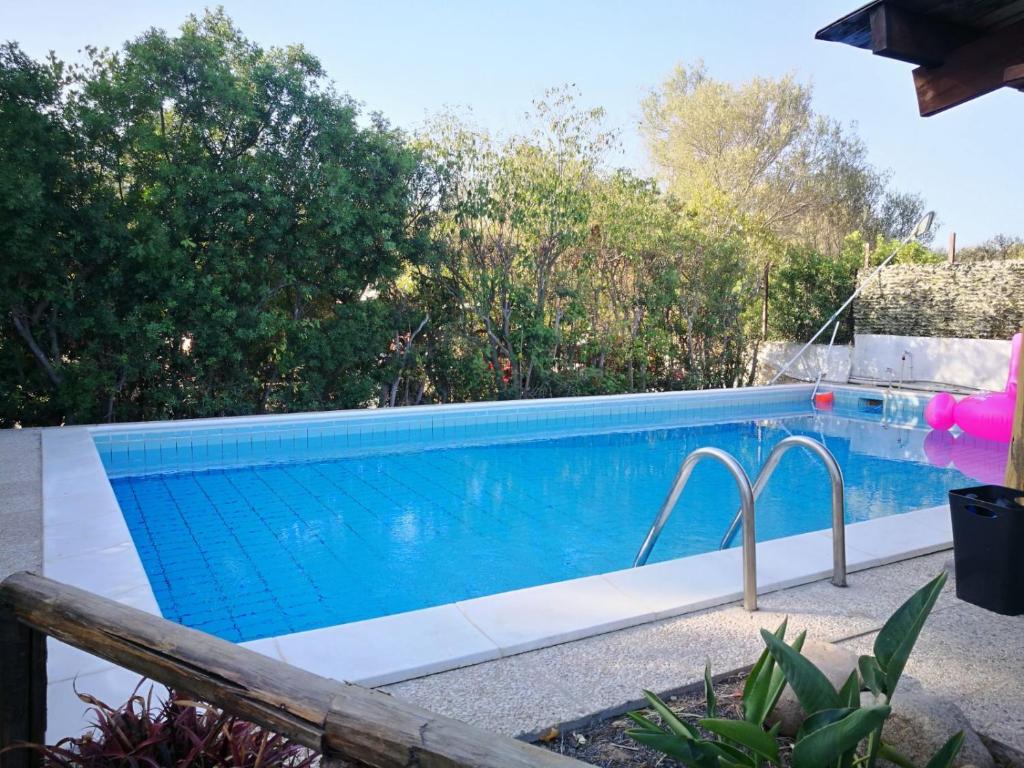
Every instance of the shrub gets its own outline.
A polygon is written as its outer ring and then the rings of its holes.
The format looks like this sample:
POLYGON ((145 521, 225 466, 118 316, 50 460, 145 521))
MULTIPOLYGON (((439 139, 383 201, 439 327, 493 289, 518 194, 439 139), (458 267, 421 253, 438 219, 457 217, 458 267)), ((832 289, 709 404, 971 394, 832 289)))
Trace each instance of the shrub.
MULTIPOLYGON (((741 696, 743 721, 716 717, 716 704, 709 666, 705 668, 706 716, 696 724, 712 737, 704 738, 698 729, 680 720, 655 693, 644 691, 646 699, 661 719, 661 725, 638 713, 628 714, 638 727, 627 732, 632 738, 672 757, 690 768, 752 768, 781 764, 778 724, 765 731, 765 721, 788 683, 807 715, 794 741, 791 759, 793 768, 873 768, 880 757, 904 768, 915 768, 911 761, 882 740, 882 729, 891 709, 891 700, 913 646, 947 579, 944 572, 920 589, 889 618, 874 641, 874 655, 861 656, 857 667, 838 691, 812 662, 800 654, 806 633, 800 633, 790 645, 785 642, 786 621, 775 632, 761 631, 766 647, 749 674, 741 696), (868 706, 861 702, 861 680, 874 697, 868 706)), ((960 749, 964 734, 957 733, 936 753, 925 768, 950 768, 960 749)))
POLYGON ((94 715, 93 727, 80 736, 65 738, 53 746, 27 745, 42 752, 45 765, 66 768, 209 768, 224 766, 235 768, 311 768, 318 757, 315 753, 281 735, 269 732, 253 724, 226 714, 217 708, 194 701, 168 688, 164 700, 154 704, 152 686, 144 697, 140 692, 144 679, 125 703, 115 708, 87 694, 78 693, 79 698, 88 705, 94 715))

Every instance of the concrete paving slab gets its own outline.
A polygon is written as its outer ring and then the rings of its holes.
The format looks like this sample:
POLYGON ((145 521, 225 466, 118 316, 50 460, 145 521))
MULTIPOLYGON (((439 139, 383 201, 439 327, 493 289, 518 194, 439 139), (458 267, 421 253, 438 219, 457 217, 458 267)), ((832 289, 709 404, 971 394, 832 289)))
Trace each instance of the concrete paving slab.
POLYGON ((456 606, 465 617, 499 648, 502 655, 511 655, 559 642, 573 640, 598 631, 609 631, 650 620, 654 615, 654 608, 643 602, 638 604, 599 575, 554 583, 457 602, 456 606))
POLYGON ((274 639, 282 658, 289 663, 324 676, 369 686, 374 686, 450 668, 453 658, 462 666, 500 658, 499 648, 466 618, 455 605, 444 605, 381 618, 281 636, 274 639))
POLYGON ((742 596, 742 562, 740 549, 729 549, 696 555, 603 574, 603 578, 628 597, 648 604, 659 618, 736 600, 742 596))

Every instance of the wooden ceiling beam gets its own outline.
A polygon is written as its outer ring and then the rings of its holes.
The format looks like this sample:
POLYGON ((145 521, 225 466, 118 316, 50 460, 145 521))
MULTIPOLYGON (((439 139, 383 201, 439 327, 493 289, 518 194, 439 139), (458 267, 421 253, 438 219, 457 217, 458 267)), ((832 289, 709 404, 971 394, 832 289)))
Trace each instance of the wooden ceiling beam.
POLYGON ((1024 63, 1008 67, 1004 70, 1003 77, 1004 85, 1013 88, 1024 91, 1024 63))
POLYGON ((869 20, 871 39, 871 49, 874 54, 924 66, 937 66, 942 64, 950 53, 978 35, 974 31, 928 16, 903 9, 886 1, 871 10, 869 20))
POLYGON ((941 65, 930 67, 921 66, 912 71, 921 115, 930 116, 1007 85, 1005 78, 1007 69, 1016 70, 1024 61, 1024 20, 999 29, 963 45, 948 54, 941 65))

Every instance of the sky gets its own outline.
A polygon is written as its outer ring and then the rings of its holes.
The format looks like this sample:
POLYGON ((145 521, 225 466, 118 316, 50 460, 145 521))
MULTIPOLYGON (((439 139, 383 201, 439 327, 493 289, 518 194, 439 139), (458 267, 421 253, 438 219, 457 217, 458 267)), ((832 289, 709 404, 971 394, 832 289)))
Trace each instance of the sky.
MULTIPOLYGON (((855 123, 875 166, 890 171, 895 188, 921 194, 942 225, 933 244, 944 247, 949 231, 956 231, 958 246, 974 245, 998 233, 1024 236, 1024 156, 1020 151, 1024 122, 1024 94, 1004 89, 932 118, 918 116, 910 66, 848 46, 814 40, 815 31, 859 5, 862 0, 643 0, 382 0, 355 2, 348 0, 225 0, 221 3, 246 35, 264 46, 300 43, 319 58, 336 86, 402 128, 413 130, 428 116, 446 108, 469 110, 475 124, 499 133, 519 129, 532 101, 550 87, 573 83, 580 91, 582 105, 606 108, 609 126, 621 131, 623 151, 619 164, 651 172, 637 129, 641 100, 679 64, 702 59, 713 77, 738 83, 755 76, 776 77, 791 73, 813 86, 815 110, 847 124, 855 123)), ((200 1, 83 0, 0 0, 0 39, 17 40, 27 52, 40 58, 52 49, 62 59, 77 60, 86 44, 115 47, 152 26, 175 30, 187 16, 213 4, 200 1)))

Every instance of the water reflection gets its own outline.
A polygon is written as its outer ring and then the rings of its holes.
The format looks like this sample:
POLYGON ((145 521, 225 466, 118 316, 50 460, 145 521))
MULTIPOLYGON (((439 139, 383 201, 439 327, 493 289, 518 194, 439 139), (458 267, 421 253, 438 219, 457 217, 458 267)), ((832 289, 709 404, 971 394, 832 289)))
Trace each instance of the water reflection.
POLYGON ((924 441, 924 452, 932 466, 943 468, 953 465, 962 473, 985 484, 1003 484, 1008 456, 1008 444, 984 439, 965 433, 955 436, 950 432, 934 430, 928 433, 924 441))

